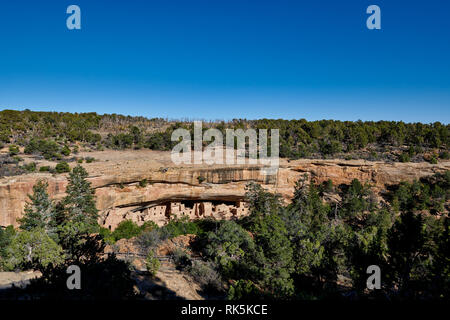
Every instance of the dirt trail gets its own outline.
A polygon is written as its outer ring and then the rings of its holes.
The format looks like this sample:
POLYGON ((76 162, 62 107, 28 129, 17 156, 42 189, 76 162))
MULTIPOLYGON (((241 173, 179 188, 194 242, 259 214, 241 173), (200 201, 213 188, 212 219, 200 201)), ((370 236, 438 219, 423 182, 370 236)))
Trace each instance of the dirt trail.
POLYGON ((197 283, 188 275, 183 272, 176 269, 172 262, 163 261, 159 270, 154 278, 152 278, 144 272, 137 272, 133 274, 136 282, 136 287, 140 293, 144 296, 145 299, 152 300, 161 300, 159 299, 172 300, 184 299, 191 300, 205 300, 199 293, 201 289, 197 283))
POLYGON ((30 280, 42 276, 42 274, 38 271, 25 271, 21 272, 0 272, 0 289, 7 289, 12 287, 13 285, 17 287, 23 288, 27 286, 30 282, 30 280))

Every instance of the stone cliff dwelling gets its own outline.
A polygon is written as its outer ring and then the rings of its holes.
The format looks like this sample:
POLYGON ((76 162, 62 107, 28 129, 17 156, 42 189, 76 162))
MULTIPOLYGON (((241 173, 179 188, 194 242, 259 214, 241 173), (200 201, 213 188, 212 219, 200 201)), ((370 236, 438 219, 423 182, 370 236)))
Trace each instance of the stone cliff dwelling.
POLYGON ((139 225, 141 225, 148 221, 154 221, 159 227, 165 224, 171 219, 186 216, 190 219, 200 219, 208 217, 219 219, 225 219, 238 218, 248 214, 248 207, 244 201, 224 201, 216 200, 210 201, 176 200, 142 206, 118 208, 111 209, 106 212, 101 219, 100 223, 106 228, 113 230, 117 227, 119 223, 125 220, 130 220, 139 225))

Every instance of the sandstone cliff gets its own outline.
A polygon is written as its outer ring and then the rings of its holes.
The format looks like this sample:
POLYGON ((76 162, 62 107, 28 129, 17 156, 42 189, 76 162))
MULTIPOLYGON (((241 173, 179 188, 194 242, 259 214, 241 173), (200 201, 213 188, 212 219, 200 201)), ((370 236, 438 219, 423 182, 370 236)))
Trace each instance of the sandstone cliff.
MULTIPOLYGON (((245 192, 245 185, 250 181, 256 181, 272 192, 279 192, 287 202, 292 196, 295 182, 305 174, 311 179, 320 182, 331 179, 335 185, 351 182, 354 178, 372 183, 377 190, 404 180, 409 181, 450 169, 450 160, 433 165, 428 163, 388 163, 357 160, 310 160, 306 159, 291 161, 281 160, 277 175, 266 175, 256 165, 210 166, 175 166, 171 163, 169 153, 141 150, 139 151, 109 151, 88 153, 96 158, 96 162, 83 164, 89 173, 89 179, 96 192, 97 206, 103 216, 113 209, 118 211, 117 219, 122 219, 125 213, 154 205, 172 201, 188 200, 195 201, 237 202, 243 199, 245 192), (138 183, 145 179, 147 183, 144 187, 138 183)), ((37 180, 43 178, 48 180, 50 195, 55 199, 63 198, 67 182, 67 175, 53 175, 46 173, 33 173, 30 174, 0 179, 0 225, 4 226, 12 224, 17 226, 17 219, 21 217, 27 198, 37 180)))

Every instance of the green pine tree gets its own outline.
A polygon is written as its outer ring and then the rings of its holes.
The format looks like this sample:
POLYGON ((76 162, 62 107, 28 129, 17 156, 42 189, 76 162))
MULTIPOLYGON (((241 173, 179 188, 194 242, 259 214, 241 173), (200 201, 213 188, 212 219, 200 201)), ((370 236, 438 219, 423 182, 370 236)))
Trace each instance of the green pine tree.
POLYGON ((271 214, 263 217, 253 225, 251 231, 255 238, 256 250, 252 254, 253 268, 256 278, 260 285, 266 289, 269 296, 276 298, 286 298, 290 296, 294 293, 294 285, 291 276, 294 270, 293 251, 284 223, 277 214, 271 214))
POLYGON ((68 221, 79 223, 85 223, 93 226, 97 225, 98 211, 96 207, 94 196, 94 191, 91 187, 91 183, 86 180, 88 173, 84 168, 79 165, 78 164, 69 175, 69 182, 66 191, 67 194, 63 201, 67 216, 68 221))
POLYGON ((20 229, 27 231, 31 231, 37 228, 45 230, 47 234, 54 232, 54 224, 53 224, 55 213, 55 207, 53 201, 49 197, 47 190, 48 186, 47 182, 43 180, 39 180, 33 187, 33 194, 29 195, 28 196, 31 202, 26 202, 23 218, 19 219, 20 229))

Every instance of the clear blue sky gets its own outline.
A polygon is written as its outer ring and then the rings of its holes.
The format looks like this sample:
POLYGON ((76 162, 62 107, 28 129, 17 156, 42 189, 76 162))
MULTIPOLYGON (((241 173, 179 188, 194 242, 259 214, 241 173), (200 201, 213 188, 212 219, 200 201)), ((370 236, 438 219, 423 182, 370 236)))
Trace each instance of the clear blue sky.
POLYGON ((368 120, 402 120, 408 122, 450 122, 450 1, 360 0, 258 1, 232 0, 84 1, 84 0, 0 1, 0 109, 20 109, 130 114, 156 117, 208 119, 257 118, 368 120), (81 7, 82 30, 72 32, 66 28, 66 9, 72 3, 81 7), (382 30, 367 30, 366 25, 366 9, 371 3, 381 6, 382 30))

